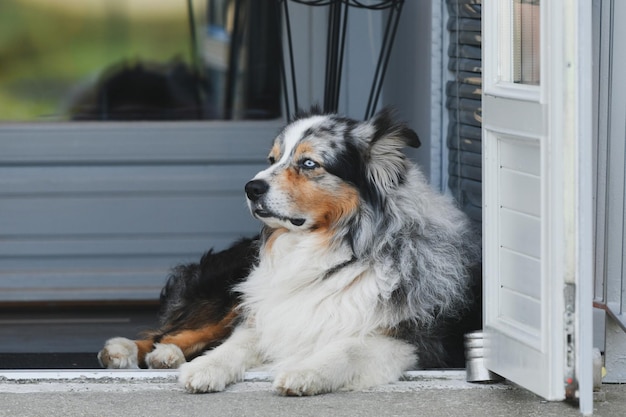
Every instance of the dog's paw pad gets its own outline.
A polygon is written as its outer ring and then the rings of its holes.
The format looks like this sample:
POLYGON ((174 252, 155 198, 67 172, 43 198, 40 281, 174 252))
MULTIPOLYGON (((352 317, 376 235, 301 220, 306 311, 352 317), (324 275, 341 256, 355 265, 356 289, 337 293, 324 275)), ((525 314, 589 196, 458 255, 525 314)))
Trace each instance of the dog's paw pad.
POLYGON ((321 380, 317 372, 310 370, 300 370, 296 371, 285 371, 278 374, 274 381, 273 386, 274 390, 281 395, 290 396, 307 396, 314 395, 330 391, 321 380))
POLYGON ((154 369, 174 369, 186 362, 183 352, 178 346, 171 344, 156 344, 154 350, 147 354, 145 360, 148 367, 154 369))
POLYGON ((104 347, 97 355, 98 360, 102 367, 110 369, 135 369, 139 368, 138 363, 138 348, 134 341, 121 337, 118 337, 107 340, 104 347))
POLYGON ((194 393, 214 392, 223 391, 228 384, 235 381, 235 376, 230 372, 226 366, 220 365, 206 357, 201 356, 188 363, 183 364, 180 368, 179 379, 179 383, 184 387, 187 392, 194 393))

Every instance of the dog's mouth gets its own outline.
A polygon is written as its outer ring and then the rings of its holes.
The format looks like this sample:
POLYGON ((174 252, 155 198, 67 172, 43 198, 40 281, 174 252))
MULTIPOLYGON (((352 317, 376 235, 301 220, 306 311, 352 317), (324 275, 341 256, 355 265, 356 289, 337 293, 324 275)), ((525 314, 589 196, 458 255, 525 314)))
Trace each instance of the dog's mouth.
POLYGON ((306 221, 306 219, 300 218, 291 218, 285 217, 264 209, 260 208, 254 210, 254 214, 258 217, 264 219, 274 218, 283 221, 288 221, 293 225, 298 227, 303 225, 306 221))

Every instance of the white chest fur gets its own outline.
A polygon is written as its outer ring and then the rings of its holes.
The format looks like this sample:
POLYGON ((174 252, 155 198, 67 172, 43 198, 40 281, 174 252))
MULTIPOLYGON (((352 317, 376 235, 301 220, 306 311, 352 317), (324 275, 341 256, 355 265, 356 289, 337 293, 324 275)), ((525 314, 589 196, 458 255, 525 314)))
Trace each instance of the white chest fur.
POLYGON ((318 243, 314 236, 285 233, 275 241, 270 252, 264 254, 259 265, 241 287, 244 297, 245 310, 251 324, 257 333, 260 350, 269 362, 279 362, 285 359, 296 360, 300 357, 305 357, 326 344, 343 338, 360 337, 378 333, 389 325, 381 308, 377 278, 369 267, 358 261, 345 266, 328 275, 328 271, 350 259, 352 255, 348 250, 330 251, 318 243))

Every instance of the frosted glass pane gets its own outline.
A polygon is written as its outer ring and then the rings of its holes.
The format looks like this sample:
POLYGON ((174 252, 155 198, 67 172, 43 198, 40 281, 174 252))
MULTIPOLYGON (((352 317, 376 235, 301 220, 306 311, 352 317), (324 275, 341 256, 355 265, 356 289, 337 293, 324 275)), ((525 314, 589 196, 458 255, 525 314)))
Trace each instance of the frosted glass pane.
POLYGON ((513 0, 513 81, 520 84, 537 85, 540 83, 540 0, 513 0))

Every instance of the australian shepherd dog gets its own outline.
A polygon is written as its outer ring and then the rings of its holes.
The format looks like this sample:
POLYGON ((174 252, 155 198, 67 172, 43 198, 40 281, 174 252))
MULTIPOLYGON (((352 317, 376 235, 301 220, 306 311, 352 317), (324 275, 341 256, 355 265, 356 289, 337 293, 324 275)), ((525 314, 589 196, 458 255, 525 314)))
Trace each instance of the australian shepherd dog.
POLYGON ((246 369, 264 367, 274 375, 273 388, 282 395, 311 395, 341 390, 357 390, 398 380, 406 369, 450 366, 452 357, 462 357, 462 331, 480 326, 480 319, 462 322, 461 318, 468 315, 479 291, 476 280, 480 257, 480 237, 450 197, 433 192, 418 169, 403 153, 404 146, 419 147, 418 136, 385 109, 366 122, 314 111, 299 114, 276 137, 268 157, 269 165, 244 186, 250 213, 264 224, 260 238, 239 242, 225 252, 207 254, 200 263, 176 269, 163 292, 162 328, 144 340, 110 339, 99 356, 102 364, 109 367, 180 367, 179 381, 189 393, 223 391, 228 385, 242 379, 246 369))

